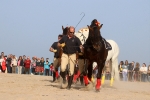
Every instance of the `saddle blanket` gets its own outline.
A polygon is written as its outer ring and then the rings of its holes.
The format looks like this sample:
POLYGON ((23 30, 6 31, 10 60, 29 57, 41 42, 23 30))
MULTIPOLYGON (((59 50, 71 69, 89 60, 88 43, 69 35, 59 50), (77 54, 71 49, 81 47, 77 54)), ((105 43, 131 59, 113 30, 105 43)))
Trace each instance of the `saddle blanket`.
POLYGON ((109 43, 103 38, 102 40, 104 41, 105 47, 108 51, 111 50, 112 50, 112 46, 109 44, 111 43, 109 43))

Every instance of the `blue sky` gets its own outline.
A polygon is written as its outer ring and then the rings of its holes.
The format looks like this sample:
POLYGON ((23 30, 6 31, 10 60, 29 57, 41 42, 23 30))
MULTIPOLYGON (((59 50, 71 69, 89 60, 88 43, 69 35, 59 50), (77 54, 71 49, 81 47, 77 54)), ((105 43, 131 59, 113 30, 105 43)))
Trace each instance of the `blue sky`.
POLYGON ((143 63, 150 64, 150 4, 150 0, 90 0, 33 0, 1 0, 0 3, 0 52, 4 51, 6 55, 11 53, 17 55, 17 56, 22 55, 44 57, 49 57, 52 62, 53 57, 53 53, 49 52, 49 49, 52 43, 57 40, 57 36, 62 33, 61 25, 66 26, 68 23, 68 26, 76 26, 82 16, 81 13, 84 12, 85 16, 79 25, 77 26, 76 31, 77 31, 81 28, 86 26, 90 24, 92 20, 96 18, 101 23, 103 24, 103 28, 101 29, 101 33, 103 37, 107 39, 111 39, 117 42, 120 48, 119 61, 124 60, 122 61, 128 60, 129 62, 133 61, 143 63))

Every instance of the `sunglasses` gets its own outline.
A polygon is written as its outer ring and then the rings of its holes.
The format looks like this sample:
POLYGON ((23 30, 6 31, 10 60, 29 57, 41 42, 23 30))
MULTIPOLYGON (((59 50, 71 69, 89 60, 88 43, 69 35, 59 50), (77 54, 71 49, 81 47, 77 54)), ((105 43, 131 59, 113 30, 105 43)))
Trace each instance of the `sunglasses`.
POLYGON ((75 33, 73 32, 69 32, 73 34, 75 33))

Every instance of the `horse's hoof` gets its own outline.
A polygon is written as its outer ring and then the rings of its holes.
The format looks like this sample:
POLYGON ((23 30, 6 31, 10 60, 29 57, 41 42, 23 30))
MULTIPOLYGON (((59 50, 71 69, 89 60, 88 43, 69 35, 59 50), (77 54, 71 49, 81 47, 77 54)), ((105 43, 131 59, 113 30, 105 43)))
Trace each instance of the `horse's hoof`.
POLYGON ((60 82, 61 81, 61 77, 60 76, 57 78, 57 82, 60 82))
POLYGON ((99 89, 97 90, 96 91, 96 92, 100 92, 100 89, 99 89))
POLYGON ((61 85, 62 90, 63 89, 67 88, 68 84, 69 83, 65 80, 64 79, 61 85))
POLYGON ((85 86, 87 90, 92 90, 93 89, 93 85, 90 81, 89 84, 86 86, 85 86))

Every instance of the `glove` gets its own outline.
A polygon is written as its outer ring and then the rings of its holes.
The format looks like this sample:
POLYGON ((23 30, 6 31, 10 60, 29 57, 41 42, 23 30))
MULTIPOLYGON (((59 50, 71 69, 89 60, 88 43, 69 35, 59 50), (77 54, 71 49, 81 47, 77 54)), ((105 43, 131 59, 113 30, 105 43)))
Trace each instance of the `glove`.
POLYGON ((78 54, 82 56, 83 54, 84 53, 80 53, 78 54))
POLYGON ((63 43, 62 42, 61 47, 64 47, 65 45, 65 43, 63 43))
POLYGON ((57 50, 53 49, 53 52, 57 52, 57 50))

